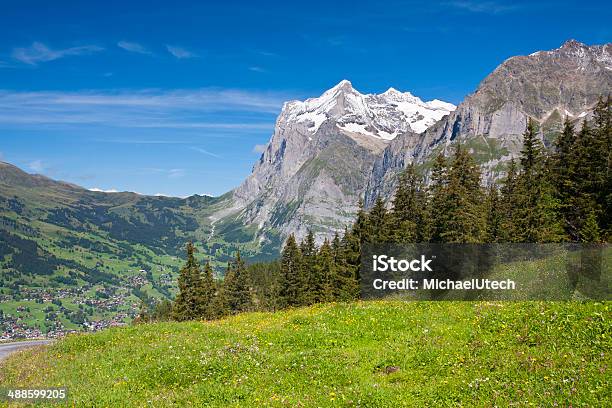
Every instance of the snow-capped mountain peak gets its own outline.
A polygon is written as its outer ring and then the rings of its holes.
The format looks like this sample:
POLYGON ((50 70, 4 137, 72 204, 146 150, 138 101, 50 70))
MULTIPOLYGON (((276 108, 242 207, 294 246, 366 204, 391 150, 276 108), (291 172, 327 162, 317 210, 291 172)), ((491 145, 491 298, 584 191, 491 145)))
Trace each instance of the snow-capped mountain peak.
POLYGON ((409 92, 402 92, 392 87, 391 87, 386 91, 378 96, 380 96, 390 101, 406 101, 410 100, 413 101, 417 101, 423 102, 419 98, 415 97, 409 92))
POLYGON ((455 105, 437 100, 426 102, 408 92, 401 92, 394 88, 390 88, 382 94, 363 94, 356 90, 348 80, 342 80, 337 85, 326 91, 319 98, 311 98, 304 101, 293 101, 286 104, 283 110, 286 120, 305 124, 308 131, 314 134, 325 121, 333 119, 339 129, 349 133, 356 133, 386 140, 391 140, 401 133, 405 133, 409 131, 420 133, 440 119, 455 109, 455 105))

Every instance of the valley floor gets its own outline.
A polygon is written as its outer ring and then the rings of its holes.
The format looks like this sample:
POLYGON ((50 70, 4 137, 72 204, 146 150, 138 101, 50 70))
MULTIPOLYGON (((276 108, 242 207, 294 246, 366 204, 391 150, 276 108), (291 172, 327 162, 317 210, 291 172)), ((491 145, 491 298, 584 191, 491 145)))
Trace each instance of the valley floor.
POLYGON ((368 406, 611 406, 610 382, 611 348, 610 302, 396 302, 380 301, 322 305, 274 313, 249 313, 214 322, 161 323, 109 329, 95 334, 72 335, 47 347, 18 352, 3 362, 0 371, 0 387, 67 387, 71 405, 87 407, 98 406, 368 406))

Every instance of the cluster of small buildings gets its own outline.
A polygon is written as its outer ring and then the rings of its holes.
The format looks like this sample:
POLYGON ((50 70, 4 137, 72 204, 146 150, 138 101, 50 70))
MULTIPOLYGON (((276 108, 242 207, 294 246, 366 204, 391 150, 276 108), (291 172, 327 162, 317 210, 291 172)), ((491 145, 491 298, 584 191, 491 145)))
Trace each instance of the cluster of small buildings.
MULTIPOLYGON (((35 339, 60 337, 72 331, 66 330, 60 321, 54 321, 54 327, 46 333, 37 327, 33 327, 25 322, 23 318, 19 316, 14 316, 4 313, 0 315, 0 341, 19 339, 35 339)), ((27 308, 21 306, 16 308, 17 313, 27 313, 27 308)))
POLYGON ((80 287, 70 288, 41 289, 35 288, 21 288, 20 293, 23 301, 34 301, 51 302, 56 299, 63 299, 81 295, 90 289, 91 289, 91 285, 85 285, 80 287))
POLYGON ((105 310, 109 311, 116 310, 121 306, 125 305, 126 297, 123 295, 114 295, 107 298, 98 298, 74 299, 73 301, 76 305, 81 304, 88 306, 92 306, 98 310, 105 310))
POLYGON ((135 276, 130 276, 127 280, 129 286, 131 287, 135 287, 135 288, 143 286, 149 283, 149 281, 146 276, 140 275, 133 275, 135 276))
POLYGON ((119 313, 115 315, 109 320, 103 320, 87 322, 87 321, 83 324, 84 328, 88 331, 94 332, 97 331, 112 327, 124 326, 126 325, 125 320, 129 317, 134 317, 129 315, 126 313, 119 313))
POLYGON ((3 323, 5 328, 0 334, 0 341, 12 340, 17 339, 36 339, 45 338, 46 336, 40 329, 36 328, 29 327, 15 320, 11 320, 7 319, 7 315, 3 317, 0 317, 0 323, 3 323))
POLYGON ((112 318, 92 321, 86 321, 82 324, 84 330, 67 330, 59 320, 53 321, 53 327, 45 333, 37 327, 32 327, 25 323, 21 318, 6 314, 0 316, 0 325, 3 329, 0 332, 0 341, 22 339, 59 338, 71 333, 76 333, 80 331, 88 331, 93 332, 112 327, 122 326, 126 325, 126 320, 135 316, 135 313, 116 313, 112 318))
MULTIPOLYGON (((79 287, 61 288, 30 288, 24 287, 19 289, 19 301, 28 302, 34 302, 38 304, 53 303, 44 309, 46 317, 43 330, 37 327, 33 327, 32 322, 26 319, 33 317, 30 310, 33 306, 17 306, 15 316, 5 313, 0 313, 0 340, 23 339, 54 338, 65 336, 78 330, 68 330, 56 314, 77 313, 69 309, 67 304, 62 302, 68 301, 87 314, 79 319, 83 322, 81 331, 98 331, 111 327, 122 326, 137 315, 141 307, 141 302, 137 300, 129 300, 132 293, 132 288, 137 289, 150 283, 147 272, 144 268, 137 274, 125 278, 123 287, 103 286, 95 286, 89 283, 79 287), (102 312, 108 318, 92 320, 92 309, 98 312, 102 312)), ((160 275, 160 284, 171 284, 174 278, 169 273, 160 275)), ((5 294, 0 294, 0 303, 14 301, 12 296, 5 294)))

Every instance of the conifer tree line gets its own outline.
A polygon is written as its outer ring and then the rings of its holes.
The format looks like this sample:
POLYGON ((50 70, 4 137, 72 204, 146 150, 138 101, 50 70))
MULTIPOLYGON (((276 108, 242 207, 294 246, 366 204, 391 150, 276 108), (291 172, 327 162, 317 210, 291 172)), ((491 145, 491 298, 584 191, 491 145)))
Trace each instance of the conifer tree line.
POLYGON ((535 122, 530 118, 523 136, 523 146, 518 159, 509 163, 506 177, 499 184, 493 183, 483 188, 481 169, 466 149, 458 142, 449 157, 441 154, 434 160, 428 185, 412 163, 401 176, 391 208, 387 209, 382 199, 378 198, 369 212, 359 211, 352 233, 358 234, 358 242, 382 243, 386 242, 403 243, 425 242, 442 243, 480 243, 513 242, 531 243, 570 242, 597 243, 608 242, 612 234, 612 147, 611 101, 610 97, 598 101, 591 122, 584 121, 579 132, 569 120, 565 121, 562 133, 548 152, 539 138, 535 122))
MULTIPOLYGON (((256 310, 265 310, 267 303, 260 301, 256 289, 251 282, 251 276, 261 276, 259 264, 248 268, 241 256, 240 252, 236 253, 235 259, 228 262, 223 281, 214 279, 213 271, 209 261, 201 267, 195 256, 196 249, 193 243, 189 242, 186 247, 187 257, 185 265, 180 270, 178 280, 178 293, 174 302, 164 301, 142 309, 136 322, 143 322, 155 320, 174 320, 178 321, 197 320, 208 320, 220 318, 227 315, 256 310)), ((269 282, 261 281, 259 287, 269 288, 269 282)), ((273 263, 266 264, 266 269, 272 269, 273 263)))
POLYGON ((413 163, 400 175, 397 189, 389 209, 379 196, 369 211, 360 203, 355 222, 341 234, 317 246, 311 230, 300 243, 292 233, 288 238, 277 262, 246 266, 239 253, 228 264, 223 282, 215 282, 209 262, 200 268, 194 256, 194 246, 190 243, 187 248, 187 261, 179 276, 179 293, 171 308, 164 306, 174 320, 212 319, 239 312, 257 310, 275 310, 332 301, 349 301, 359 297, 359 275, 361 247, 367 243, 475 243, 518 242, 527 243, 572 242, 595 243, 608 242, 612 233, 612 104, 609 96, 596 104, 592 121, 585 121, 578 132, 567 118, 562 132, 549 152, 541 142, 535 122, 529 119, 523 138, 523 146, 518 159, 509 163, 506 176, 499 184, 494 183, 484 186, 480 167, 462 144, 458 142, 449 156, 441 154, 434 159, 427 184, 413 163))
POLYGON ((186 321, 191 320, 208 320, 248 311, 271 311, 296 306, 301 306, 324 302, 353 300, 357 298, 359 290, 356 275, 359 257, 351 252, 354 244, 346 240, 341 240, 337 234, 332 241, 325 240, 319 248, 315 244, 314 234, 309 232, 303 241, 298 244, 293 234, 288 238, 280 260, 268 263, 258 263, 246 266, 238 251, 234 260, 228 262, 223 280, 215 281, 209 261, 201 268, 195 257, 195 246, 191 243, 187 243, 187 260, 180 272, 178 280, 179 292, 170 308, 166 302, 155 305, 149 310, 142 310, 137 321, 166 320, 186 321), (355 261, 348 263, 349 257, 353 257, 355 261))
POLYGON ((180 272, 178 280, 179 292, 171 308, 170 317, 176 321, 215 319, 230 314, 255 310, 255 298, 249 272, 239 252, 237 252, 235 259, 228 263, 223 281, 215 281, 210 263, 206 262, 202 269, 194 256, 195 248, 191 241, 187 246, 187 262, 180 272))

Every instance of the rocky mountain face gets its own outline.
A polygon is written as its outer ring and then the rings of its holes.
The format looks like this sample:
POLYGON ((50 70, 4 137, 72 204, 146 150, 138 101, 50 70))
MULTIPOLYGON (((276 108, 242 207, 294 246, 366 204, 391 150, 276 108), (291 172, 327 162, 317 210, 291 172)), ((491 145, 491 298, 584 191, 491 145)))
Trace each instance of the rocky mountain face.
MULTIPOLYGON (((453 110, 456 106, 437 100, 424 102, 415 96, 392 89, 378 95, 363 95, 353 88, 350 82, 344 80, 318 98, 285 103, 276 123, 274 134, 249 177, 233 193, 231 206, 233 222, 245 225, 256 225, 259 239, 282 239, 292 232, 301 237, 311 228, 319 240, 333 232, 341 230, 352 221, 359 200, 363 195, 374 164, 386 148, 390 141, 403 134, 423 131, 453 110)), ((229 226, 227 217, 224 221, 226 231, 229 226)))
POLYGON ((470 95, 451 113, 419 135, 407 133, 395 138, 376 161, 365 194, 367 206, 371 205, 378 195, 388 198, 394 193, 397 175, 412 161, 426 173, 434 157, 458 141, 466 145, 482 166, 487 181, 503 177, 506 163, 520 151, 523 133, 529 116, 538 122, 541 137, 546 145, 550 144, 559 132, 566 116, 580 124, 582 119, 589 116, 598 98, 612 92, 612 44, 589 46, 570 39, 558 49, 550 51, 539 51, 527 56, 517 56, 508 59, 482 81, 475 93, 470 95))

